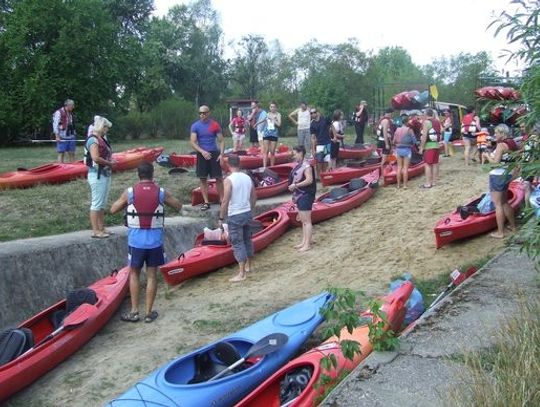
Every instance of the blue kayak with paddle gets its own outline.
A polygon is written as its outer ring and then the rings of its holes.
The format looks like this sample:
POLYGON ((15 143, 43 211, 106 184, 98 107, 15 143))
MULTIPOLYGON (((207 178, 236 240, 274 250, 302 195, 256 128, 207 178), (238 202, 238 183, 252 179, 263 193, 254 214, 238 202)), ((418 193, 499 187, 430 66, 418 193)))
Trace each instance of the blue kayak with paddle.
POLYGON ((248 394, 294 356, 301 346, 323 320, 320 311, 333 297, 329 293, 324 292, 271 315, 256 323, 218 341, 175 359, 156 370, 143 380, 137 383, 126 392, 107 405, 111 407, 169 407, 232 406, 248 394))

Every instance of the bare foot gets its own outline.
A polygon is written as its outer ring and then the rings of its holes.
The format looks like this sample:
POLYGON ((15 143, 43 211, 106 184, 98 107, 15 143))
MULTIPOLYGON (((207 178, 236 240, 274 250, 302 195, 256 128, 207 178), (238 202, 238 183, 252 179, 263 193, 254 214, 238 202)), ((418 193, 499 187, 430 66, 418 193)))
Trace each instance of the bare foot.
POLYGON ((403 186, 403 189, 406 190, 408 189, 407 186, 403 186))
POLYGON ((298 244, 294 246, 295 249, 299 249, 305 245, 302 243, 300 244, 298 244))
POLYGON ((507 230, 511 232, 515 232, 516 230, 515 226, 513 229, 510 225, 506 225, 505 228, 507 230))
POLYGON ((229 279, 229 282, 240 282, 245 280, 246 278, 245 273, 244 275, 240 274, 238 274, 233 277, 229 279))
POLYGON ((493 232, 492 234, 491 232, 489 236, 493 238, 499 239, 503 239, 504 238, 504 234, 500 234, 496 232, 493 232))
POLYGON ((308 247, 303 246, 299 248, 298 251, 299 252, 303 252, 308 251, 312 248, 308 246, 308 247))

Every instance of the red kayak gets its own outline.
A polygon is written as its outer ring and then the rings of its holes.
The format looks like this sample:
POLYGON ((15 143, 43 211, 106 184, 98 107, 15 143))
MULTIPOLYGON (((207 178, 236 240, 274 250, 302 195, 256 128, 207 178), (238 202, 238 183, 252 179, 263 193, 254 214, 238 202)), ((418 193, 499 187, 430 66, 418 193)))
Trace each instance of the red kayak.
POLYGON ((352 179, 357 178, 370 173, 376 170, 380 169, 380 163, 374 163, 370 164, 366 164, 365 166, 357 167, 351 167, 347 166, 343 167, 340 167, 321 173, 320 177, 322 186, 327 186, 341 184, 348 182, 352 179))
MULTIPOLYGON (((296 163, 289 163, 268 167, 268 169, 276 173, 279 177, 279 181, 269 185, 263 184, 255 187, 257 199, 262 199, 278 195, 288 190, 288 176, 292 170, 296 165, 296 163)), ((208 198, 210 203, 219 203, 219 195, 216 187, 215 180, 208 180, 208 198)), ((204 202, 200 187, 193 189, 191 195, 191 202, 193 206, 201 204, 204 202)))
POLYGON ((87 173, 87 167, 81 160, 73 163, 54 163, 46 164, 30 169, 25 169, 21 168, 16 171, 8 172, 0 174, 0 189, 21 188, 31 187, 36 185, 45 183, 52 184, 69 182, 75 179, 85 177, 87 173))
MULTIPOLYGON (((203 233, 196 237, 194 247, 186 252, 181 254, 178 258, 160 267, 160 270, 163 275, 166 282, 170 285, 176 285, 184 281, 197 275, 209 272, 235 263, 232 247, 227 241, 219 245, 212 241, 205 244, 203 233)), ((255 253, 263 249, 286 232, 289 227, 289 220, 284 209, 280 207, 276 209, 268 211, 254 218, 254 223, 256 227, 261 227, 261 230, 253 234, 252 238, 254 246, 255 253)))
POLYGON ((125 267, 116 274, 104 278, 87 287, 96 292, 97 302, 95 306, 96 312, 88 316, 83 323, 68 330, 63 330, 50 339, 40 344, 40 342, 54 331, 52 320, 54 314, 66 308, 66 300, 62 300, 21 324, 18 328, 29 329, 33 335, 33 342, 28 345, 37 347, 0 366, 0 401, 4 400, 39 378, 75 352, 95 335, 108 321, 120 305, 126 293, 128 285, 129 268, 125 267))
MULTIPOLYGON (((384 181, 384 185, 387 186, 387 185, 397 183, 397 166, 394 162, 393 164, 385 167, 383 171, 384 181)), ((414 177, 418 176, 424 173, 424 168, 425 164, 423 161, 414 165, 410 165, 408 169, 408 178, 409 180, 414 177)))
MULTIPOLYGON (((437 249, 454 241, 489 232, 497 227, 496 220, 495 211, 486 214, 476 213, 471 213, 462 216, 457 208, 455 211, 446 215, 438 221, 434 229, 436 244, 437 249)), ((525 196, 525 187, 523 183, 517 182, 511 182, 508 191, 508 200, 511 206, 514 210, 518 209, 523 201, 525 196)), ((468 203, 465 207, 475 207, 482 197, 479 197, 468 203)))
POLYGON ((363 158, 370 157, 374 150, 374 146, 367 144, 368 145, 357 146, 359 147, 351 146, 340 147, 338 154, 338 158, 343 159, 358 159, 363 158))
MULTIPOLYGON (((261 384, 240 402, 235 407, 278 407, 282 406, 295 407, 311 407, 319 404, 325 392, 334 386, 372 352, 373 347, 369 340, 369 328, 366 324, 356 328, 350 334, 345 327, 341 332, 339 338, 333 336, 317 347, 292 360, 261 384), (351 340, 359 343, 361 354, 356 354, 352 360, 345 358, 341 350, 340 343, 344 340, 351 340), (321 368, 321 360, 332 355, 336 358, 337 366, 328 371, 321 368), (322 384, 320 379, 323 374, 333 379, 328 383, 322 384)), ((382 310, 388 321, 384 330, 390 329, 395 332, 399 332, 403 323, 406 311, 406 304, 414 288, 410 281, 406 281, 394 292, 382 298, 382 310)), ((369 314, 365 316, 369 319, 369 314)))
POLYGON ((114 166, 113 171, 117 172, 122 171, 133 169, 138 167, 138 165, 145 161, 152 162, 165 150, 161 147, 155 148, 151 148, 139 147, 136 148, 117 153, 113 153, 112 158, 118 163, 114 166))
POLYGON ((197 161, 197 157, 195 153, 193 154, 177 154, 173 152, 169 156, 169 161, 173 167, 182 167, 186 168, 189 167, 193 167, 195 166, 197 161))
MULTIPOLYGON (((352 209, 358 207, 372 197, 375 192, 379 175, 378 169, 369 174, 365 175, 339 187, 333 189, 317 198, 314 203, 312 209, 311 216, 313 224, 320 222, 339 215, 352 209)), ((291 202, 284 204, 288 209, 287 213, 292 224, 296 226, 302 226, 298 219, 298 211, 295 205, 291 202)))
MULTIPOLYGON (((245 155, 239 155, 240 163, 240 168, 245 169, 254 169, 259 168, 263 166, 263 159, 259 148, 248 148, 245 155)), ((284 145, 280 145, 276 150, 275 157, 275 165, 287 163, 292 161, 293 159, 292 151, 288 147, 284 145)), ((223 163, 223 168, 228 171, 228 160, 226 156, 223 163)), ((270 162, 268 158, 268 165, 270 162)))

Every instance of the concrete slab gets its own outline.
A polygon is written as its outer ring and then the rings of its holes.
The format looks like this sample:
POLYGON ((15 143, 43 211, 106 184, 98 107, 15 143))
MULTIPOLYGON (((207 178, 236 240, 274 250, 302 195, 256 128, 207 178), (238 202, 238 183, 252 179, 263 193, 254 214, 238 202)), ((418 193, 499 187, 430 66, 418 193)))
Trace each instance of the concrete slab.
POLYGON ((537 273, 531 260, 514 248, 507 249, 493 259, 475 275, 464 283, 426 315, 419 320, 413 330, 403 337, 398 352, 390 355, 372 354, 339 385, 326 399, 322 405, 327 407, 348 406, 448 406, 447 396, 450 389, 458 384, 465 368, 459 361, 461 355, 490 347, 495 343, 497 333, 506 317, 510 318, 524 297, 538 298, 540 290, 537 280, 537 273))

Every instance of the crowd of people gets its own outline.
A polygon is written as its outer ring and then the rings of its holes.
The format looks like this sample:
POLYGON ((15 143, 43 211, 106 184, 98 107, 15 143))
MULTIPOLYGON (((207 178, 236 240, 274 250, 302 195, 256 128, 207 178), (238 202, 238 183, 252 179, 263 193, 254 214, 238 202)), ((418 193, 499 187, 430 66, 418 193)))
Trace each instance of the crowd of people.
MULTIPOLYGON (((264 166, 274 165, 276 148, 282 126, 282 117, 275 102, 270 102, 268 112, 262 109, 258 101, 253 101, 247 118, 239 108, 228 126, 233 142, 233 153, 228 155, 227 163, 231 173, 224 179, 222 162, 225 150, 225 140, 220 124, 211 117, 209 105, 201 105, 198 110, 199 118, 190 127, 190 142, 197 155, 196 175, 199 179, 204 202, 199 208, 204 211, 210 208, 208 196, 208 178, 215 178, 220 204, 218 224, 221 229, 226 222, 229 239, 239 268, 230 282, 242 282, 251 270, 254 249, 251 238, 251 226, 256 200, 255 187, 251 178, 240 170, 240 155, 247 133, 252 147, 260 148, 264 166)), ((151 322, 159 316, 153 308, 157 285, 156 278, 157 268, 164 263, 163 243, 164 229, 164 205, 180 211, 182 204, 152 180, 154 169, 152 163, 143 163, 138 168, 139 182, 126 190, 111 206, 110 212, 114 213, 124 210, 128 229, 128 258, 131 269, 130 279, 131 309, 120 317, 126 322, 139 322, 139 274, 146 264, 147 285, 144 321, 151 322)), ((301 253, 311 249, 313 231, 311 213, 317 190, 317 176, 337 167, 339 150, 344 138, 345 118, 343 111, 336 109, 328 120, 318 109, 302 101, 298 107, 287 116, 297 128, 297 145, 292 150, 296 164, 289 176, 289 191, 298 210, 298 218, 302 225, 302 241, 294 247, 301 253)), ((422 113, 413 111, 395 118, 391 109, 386 110, 374 127, 381 172, 390 160, 395 160, 397 168, 397 189, 408 187, 408 170, 413 156, 421 156, 425 164, 425 181, 420 187, 425 190, 434 187, 439 181, 439 161, 440 141, 444 144, 444 158, 452 153, 451 136, 455 128, 450 111, 445 111, 440 121, 434 109, 428 108, 422 113)), ((496 126, 494 133, 494 149, 489 141, 487 130, 480 127, 480 120, 472 107, 462 119, 460 131, 464 145, 464 160, 467 167, 476 161, 490 164, 489 187, 496 214, 497 230, 490 235, 495 238, 504 238, 505 222, 515 231, 515 217, 508 200, 508 189, 510 181, 517 176, 517 166, 510 172, 508 167, 514 156, 512 152, 527 152, 527 143, 519 146, 510 136, 510 129, 504 124, 496 126)), ((115 164, 107 134, 113 123, 104 117, 96 116, 89 127, 85 145, 85 162, 88 167, 88 181, 91 192, 90 219, 93 238, 107 238, 113 233, 105 228, 104 219, 111 182, 111 173, 115 164)), ((74 158, 76 136, 72 112, 76 104, 69 98, 53 116, 53 130, 57 143, 58 161, 63 162, 66 151, 71 162, 74 158)), ((368 120, 367 105, 363 100, 355 109, 352 118, 356 135, 355 144, 363 144, 365 127, 368 120)))

